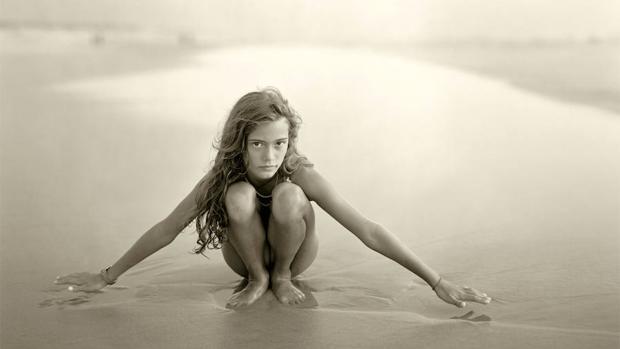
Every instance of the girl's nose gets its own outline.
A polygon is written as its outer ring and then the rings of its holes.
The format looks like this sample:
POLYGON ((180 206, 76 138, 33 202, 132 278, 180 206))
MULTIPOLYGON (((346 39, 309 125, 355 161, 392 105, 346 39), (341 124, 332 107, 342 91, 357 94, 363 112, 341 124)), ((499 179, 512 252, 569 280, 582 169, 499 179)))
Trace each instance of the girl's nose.
POLYGON ((265 152, 264 157, 266 161, 270 161, 274 159, 275 159, 275 150, 270 147, 266 147, 266 148, 265 152))

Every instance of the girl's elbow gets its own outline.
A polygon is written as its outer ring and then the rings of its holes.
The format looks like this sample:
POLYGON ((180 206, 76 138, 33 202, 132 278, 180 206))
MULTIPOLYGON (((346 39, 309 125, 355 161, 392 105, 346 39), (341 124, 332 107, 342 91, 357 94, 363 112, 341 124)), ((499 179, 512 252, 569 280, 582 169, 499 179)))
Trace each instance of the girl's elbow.
POLYGON ((364 234, 364 238, 362 240, 365 245, 371 249, 377 251, 380 247, 380 241, 381 231, 382 227, 377 223, 370 221, 367 224, 364 234))

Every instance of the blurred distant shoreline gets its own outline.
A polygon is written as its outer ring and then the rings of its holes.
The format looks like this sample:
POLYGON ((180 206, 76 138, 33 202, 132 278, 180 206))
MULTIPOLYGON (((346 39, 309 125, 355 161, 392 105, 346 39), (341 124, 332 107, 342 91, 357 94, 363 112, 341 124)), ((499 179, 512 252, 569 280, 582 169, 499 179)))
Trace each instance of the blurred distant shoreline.
POLYGON ((370 46, 374 47, 408 45, 439 47, 444 46, 534 46, 574 45, 587 44, 620 45, 620 33, 605 35, 594 34, 575 36, 577 35, 557 36, 537 36, 521 38, 515 37, 472 36, 464 37, 411 37, 405 40, 389 40, 385 41, 369 40, 367 38, 342 40, 336 39, 321 39, 301 38, 297 39, 249 38, 242 37, 218 39, 213 33, 154 27, 149 28, 129 23, 87 22, 55 22, 33 21, 13 21, 0 19, 0 31, 44 31, 55 32, 69 31, 85 33, 90 33, 94 35, 112 36, 121 35, 126 38, 132 38, 138 41, 147 37, 165 40, 176 40, 180 43, 210 46, 214 45, 261 44, 316 44, 344 46, 370 46))
POLYGON ((367 49, 373 51, 391 53, 405 58, 429 62, 466 71, 504 81, 517 87, 566 102, 590 105, 620 115, 620 36, 542 37, 523 39, 466 38, 415 39, 405 42, 310 41, 252 40, 242 38, 227 40, 215 38, 211 35, 165 29, 147 29, 127 24, 85 23, 6 22, 0 20, 0 52, 9 52, 18 46, 40 43, 47 46, 60 39, 64 42, 93 48, 120 47, 156 48, 159 52, 168 51, 168 55, 178 54, 222 47, 250 45, 301 45, 367 49))

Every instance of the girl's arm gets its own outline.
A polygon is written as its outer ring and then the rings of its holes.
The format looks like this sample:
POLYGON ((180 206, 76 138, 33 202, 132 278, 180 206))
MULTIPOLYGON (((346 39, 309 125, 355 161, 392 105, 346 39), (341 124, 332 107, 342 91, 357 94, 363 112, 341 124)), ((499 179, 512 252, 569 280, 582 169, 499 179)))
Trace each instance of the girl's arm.
POLYGON ((201 181, 177 206, 167 217, 155 225, 143 234, 123 256, 111 266, 100 273, 75 273, 58 277, 54 283, 74 285, 68 288, 73 291, 94 291, 102 288, 114 281, 126 271, 150 255, 171 243, 178 235, 198 214, 198 209, 196 203, 196 198, 199 192, 204 189, 201 181))
POLYGON ((395 235, 380 225, 368 219, 351 206, 343 197, 339 195, 333 186, 312 167, 302 167, 291 179, 302 188, 310 200, 314 201, 331 216, 357 237, 367 246, 373 250, 393 260, 417 275, 427 282, 442 300, 461 307, 466 305, 465 301, 472 301, 487 304, 491 299, 483 293, 471 288, 457 286, 440 277, 440 275, 427 265, 395 235))

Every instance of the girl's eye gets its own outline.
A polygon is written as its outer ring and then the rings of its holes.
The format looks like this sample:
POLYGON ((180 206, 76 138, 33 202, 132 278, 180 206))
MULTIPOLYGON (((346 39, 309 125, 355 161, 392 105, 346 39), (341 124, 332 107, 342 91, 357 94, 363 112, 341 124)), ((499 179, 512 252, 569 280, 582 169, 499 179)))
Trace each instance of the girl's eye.
POLYGON ((251 143, 253 147, 258 148, 262 146, 262 143, 258 142, 253 142, 251 143))
POLYGON ((285 145, 286 145, 286 141, 280 141, 276 143, 276 146, 281 147, 285 145))

